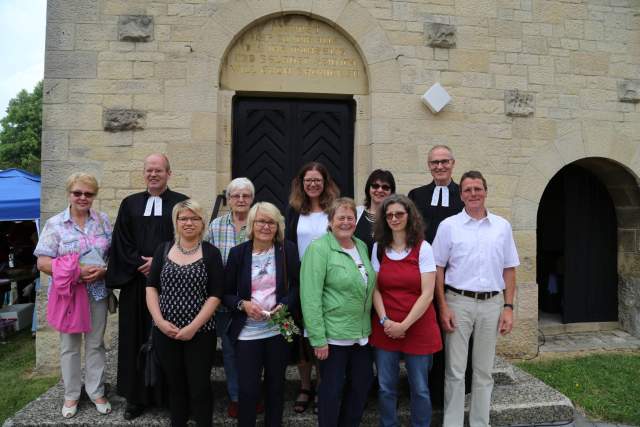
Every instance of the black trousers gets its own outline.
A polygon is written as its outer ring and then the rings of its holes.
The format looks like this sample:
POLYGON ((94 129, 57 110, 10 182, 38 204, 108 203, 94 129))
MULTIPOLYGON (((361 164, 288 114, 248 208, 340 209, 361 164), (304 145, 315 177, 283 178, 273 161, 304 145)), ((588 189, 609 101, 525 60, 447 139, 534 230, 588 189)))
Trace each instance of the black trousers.
POLYGON ((169 338, 155 327, 153 338, 158 357, 170 391, 170 409, 172 426, 186 426, 189 418, 189 408, 198 427, 199 426, 212 426, 213 398, 210 380, 210 376, 215 348, 216 338, 215 331, 199 332, 189 341, 181 341, 169 338))
POLYGON ((329 344, 329 355, 327 359, 319 362, 321 379, 318 394, 318 426, 323 427, 355 427, 360 425, 371 385, 373 381, 373 359, 371 350, 369 345, 363 346, 358 345, 346 346, 339 346, 329 344), (345 381, 348 376, 350 383, 345 388, 345 381))
POLYGON ((238 340, 235 347, 236 361, 238 370, 239 402, 238 427, 252 427, 256 425, 256 406, 259 401, 262 389, 261 384, 261 377, 264 368, 265 388, 265 412, 264 427, 277 427, 282 425, 284 401, 285 374, 290 355, 290 346, 280 334, 269 338, 253 340, 238 340))

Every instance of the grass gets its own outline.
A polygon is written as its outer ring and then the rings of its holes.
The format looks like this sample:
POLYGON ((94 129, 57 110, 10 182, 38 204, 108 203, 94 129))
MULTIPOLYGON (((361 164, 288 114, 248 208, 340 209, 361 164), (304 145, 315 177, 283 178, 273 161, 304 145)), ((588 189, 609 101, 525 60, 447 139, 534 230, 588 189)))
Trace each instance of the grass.
POLYGON ((640 425, 640 352, 631 353, 602 353, 566 359, 520 362, 518 366, 569 397, 575 405, 583 409, 589 417, 605 421, 635 425, 640 425))
POLYGON ((32 371, 35 364, 35 342, 28 329, 17 334, 11 336, 5 344, 0 344, 0 426, 7 419, 29 402, 33 400, 52 386, 58 381, 58 377, 38 377, 33 375, 32 371))

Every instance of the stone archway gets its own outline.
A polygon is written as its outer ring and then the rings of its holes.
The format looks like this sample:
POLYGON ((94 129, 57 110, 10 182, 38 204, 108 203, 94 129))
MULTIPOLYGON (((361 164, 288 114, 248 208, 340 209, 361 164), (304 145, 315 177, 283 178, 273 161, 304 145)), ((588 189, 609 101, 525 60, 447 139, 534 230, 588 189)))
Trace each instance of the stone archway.
MULTIPOLYGON (((198 31, 192 44, 193 70, 188 86, 199 96, 210 94, 212 110, 212 124, 215 128, 216 172, 216 187, 220 192, 231 175, 232 100, 237 91, 224 88, 220 83, 223 62, 239 38, 253 27, 258 26, 272 18, 290 15, 303 15, 322 22, 334 29, 350 42, 362 61, 366 75, 368 87, 366 93, 354 92, 353 98, 356 104, 354 145, 355 188, 360 190, 370 170, 372 161, 371 142, 375 137, 372 130, 371 103, 377 93, 400 93, 401 87, 399 67, 395 51, 379 23, 366 9, 354 2, 346 0, 315 0, 304 2, 287 2, 260 0, 237 0, 220 6, 206 21, 198 31), (211 84, 212 76, 216 76, 215 85, 211 84)), ((356 198, 361 198, 362 194, 356 194, 356 198)))
POLYGON ((640 336, 640 248, 638 244, 640 237, 640 189, 638 177, 640 168, 638 148, 631 144, 610 139, 601 139, 595 144, 592 136, 583 137, 583 130, 581 124, 567 123, 562 130, 559 139, 541 148, 532 158, 520 177, 512 205, 514 231, 519 248, 522 248, 523 272, 519 279, 529 296, 524 303, 525 307, 520 307, 527 320, 537 319, 537 299, 531 295, 537 293, 536 274, 536 218, 539 204, 544 191, 552 177, 565 166, 575 162, 588 170, 598 178, 606 188, 613 202, 617 221, 618 244, 617 255, 618 285, 618 314, 621 327, 635 336, 640 336))

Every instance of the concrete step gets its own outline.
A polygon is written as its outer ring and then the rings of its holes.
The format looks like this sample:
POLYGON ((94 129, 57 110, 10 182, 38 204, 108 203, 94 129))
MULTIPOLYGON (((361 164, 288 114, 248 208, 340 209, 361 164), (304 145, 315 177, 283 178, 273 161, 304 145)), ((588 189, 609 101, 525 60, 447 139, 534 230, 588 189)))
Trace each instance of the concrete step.
MULTIPOLYGON (((491 425, 496 426, 547 424, 572 421, 574 408, 568 398, 512 365, 498 358, 493 376, 499 381, 494 388, 491 406, 491 425)), ((57 384, 5 422, 4 427, 50 426, 57 425, 82 426, 123 426, 132 425, 157 426, 170 426, 168 413, 160 409, 147 412, 133 422, 123 420, 124 399, 112 393, 110 397, 114 412, 107 416, 100 416, 90 402, 81 402, 78 413, 74 418, 65 421, 60 414, 60 407, 62 403, 63 389, 61 384, 57 384)), ((284 425, 300 427, 317 425, 316 416, 309 410, 303 414, 295 414, 292 409, 292 402, 295 396, 296 388, 291 368, 288 373, 288 382, 286 390, 284 425)), ((212 383, 214 391, 214 426, 236 425, 236 421, 226 417, 226 407, 227 403, 224 383, 216 370, 212 383)), ((401 385, 399 411, 400 425, 409 425, 409 401, 406 383, 401 385)), ((369 401, 364 417, 363 426, 376 426, 378 422, 377 402, 373 396, 369 401)), ((442 414, 441 410, 434 410, 432 426, 441 425, 442 414)), ((107 382, 115 383, 114 367, 108 365, 107 382)), ((467 396, 467 409, 469 404, 469 396, 467 396)))

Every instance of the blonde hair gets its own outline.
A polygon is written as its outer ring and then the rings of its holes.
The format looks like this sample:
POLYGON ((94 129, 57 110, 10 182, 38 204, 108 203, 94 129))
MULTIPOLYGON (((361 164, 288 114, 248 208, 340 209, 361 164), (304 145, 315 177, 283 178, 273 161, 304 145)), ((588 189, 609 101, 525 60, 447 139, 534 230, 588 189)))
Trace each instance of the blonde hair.
POLYGON ((174 229, 174 238, 176 242, 180 242, 180 237, 178 233, 177 220, 179 213, 185 210, 191 210, 195 214, 200 217, 202 225, 202 229, 200 237, 200 241, 204 238, 206 231, 203 215, 203 210, 201 206, 198 202, 193 199, 187 199, 177 203, 173 208, 172 213, 172 221, 174 229))
POLYGON ((354 214, 357 218, 357 210, 355 201, 353 199, 346 197, 343 197, 336 199, 326 212, 327 212, 329 225, 332 221, 338 208, 345 207, 353 211, 354 214))
POLYGON ((77 172, 72 174, 67 178, 66 183, 66 190, 68 194, 76 183, 80 183, 89 186, 93 191, 97 195, 99 188, 97 180, 93 175, 87 173, 81 172, 77 172))
POLYGON ((275 236, 275 240, 281 244, 284 240, 284 235, 285 227, 284 218, 279 209, 271 203, 267 202, 257 202, 250 210, 247 217, 247 236, 250 241, 254 238, 253 231, 253 226, 258 210, 265 214, 276 222, 277 228, 275 236))

